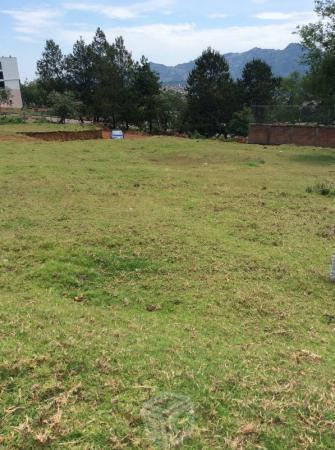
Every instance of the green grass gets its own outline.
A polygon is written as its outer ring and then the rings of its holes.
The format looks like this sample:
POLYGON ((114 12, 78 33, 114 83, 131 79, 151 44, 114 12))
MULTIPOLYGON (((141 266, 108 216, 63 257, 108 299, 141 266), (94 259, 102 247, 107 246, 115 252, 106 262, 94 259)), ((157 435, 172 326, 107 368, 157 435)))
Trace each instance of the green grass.
POLYGON ((335 153, 327 149, 249 146, 211 141, 168 138, 154 138, 135 141, 88 141, 60 143, 30 142, 0 142, 1 215, 0 292, 0 449, 97 449, 164 448, 164 441, 151 442, 146 433, 146 421, 140 411, 149 399, 170 394, 185 396, 194 407, 193 432, 180 446, 184 449, 260 448, 273 449, 334 449, 335 397, 335 286, 328 281, 330 257, 334 249, 334 197, 308 193, 305 188, 334 178, 335 153))

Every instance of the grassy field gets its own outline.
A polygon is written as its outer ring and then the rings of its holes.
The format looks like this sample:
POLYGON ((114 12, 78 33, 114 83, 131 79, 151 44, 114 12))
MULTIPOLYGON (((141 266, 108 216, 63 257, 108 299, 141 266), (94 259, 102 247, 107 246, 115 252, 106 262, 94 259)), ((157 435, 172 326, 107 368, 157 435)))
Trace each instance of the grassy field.
POLYGON ((168 448, 179 442, 182 449, 333 449, 335 434, 335 285, 329 282, 330 258, 334 248, 335 197, 306 192, 306 187, 335 179, 335 150, 305 148, 252 146, 201 140, 155 137, 141 141, 96 141, 57 143, 33 142, 0 142, 1 222, 0 287, 0 449, 132 449, 168 448))

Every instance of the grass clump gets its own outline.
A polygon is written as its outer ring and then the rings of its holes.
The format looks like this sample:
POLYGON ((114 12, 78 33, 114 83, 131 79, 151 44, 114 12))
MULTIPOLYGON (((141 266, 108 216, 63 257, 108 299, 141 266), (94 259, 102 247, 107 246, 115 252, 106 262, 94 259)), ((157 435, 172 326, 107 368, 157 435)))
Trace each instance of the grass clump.
POLYGON ((88 302, 98 304, 110 304, 116 301, 113 291, 115 281, 119 276, 128 281, 135 275, 135 280, 139 280, 142 274, 150 272, 153 273, 157 270, 157 265, 146 259, 130 256, 120 256, 107 249, 95 248, 82 250, 81 248, 63 249, 56 249, 40 252, 37 263, 33 269, 26 275, 28 279, 35 281, 38 286, 54 290, 60 295, 72 299, 79 297, 88 302))
POLYGON ((247 160, 243 162, 243 165, 250 167, 256 167, 254 168, 260 167, 265 164, 265 160, 261 158, 251 159, 248 158, 247 160))
POLYGON ((322 183, 317 183, 312 186, 308 186, 306 189, 307 194, 308 193, 313 193, 318 194, 324 196, 335 196, 335 187, 333 183, 325 182, 320 182, 322 183))

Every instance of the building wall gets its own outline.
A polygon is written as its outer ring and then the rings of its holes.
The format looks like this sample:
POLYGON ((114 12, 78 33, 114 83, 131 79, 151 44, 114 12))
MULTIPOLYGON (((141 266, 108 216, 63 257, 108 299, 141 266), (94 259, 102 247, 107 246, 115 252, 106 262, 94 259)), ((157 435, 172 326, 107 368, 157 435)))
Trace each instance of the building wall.
POLYGON ((20 87, 20 79, 18 69, 17 59, 14 57, 0 57, 0 67, 1 65, 0 73, 2 73, 3 79, 0 79, 0 83, 2 82, 4 83, 4 87, 10 89, 12 95, 11 102, 11 106, 15 108, 22 108, 22 99, 20 87))
POLYGON ((327 126, 320 126, 272 124, 251 124, 249 128, 249 133, 248 142, 252 144, 273 145, 288 144, 306 146, 329 147, 335 147, 335 127, 327 126))

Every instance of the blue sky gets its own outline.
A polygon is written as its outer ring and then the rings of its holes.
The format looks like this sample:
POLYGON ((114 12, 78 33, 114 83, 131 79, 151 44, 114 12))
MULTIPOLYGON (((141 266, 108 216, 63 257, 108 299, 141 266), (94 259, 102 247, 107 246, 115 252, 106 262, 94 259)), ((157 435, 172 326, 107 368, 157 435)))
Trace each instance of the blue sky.
POLYGON ((52 38, 60 45, 65 53, 70 51, 75 40, 82 36, 89 42, 97 26, 101 26, 111 41, 118 35, 123 35, 128 48, 137 60, 143 54, 155 62, 173 65, 191 60, 198 56, 204 48, 211 46, 223 53, 244 51, 254 47, 271 48, 283 48, 291 42, 298 42, 298 37, 292 34, 297 25, 314 21, 313 0, 183 0, 124 0, 68 0, 60 1, 26 0, 0 0, 0 29, 1 55, 18 56, 21 79, 34 77, 36 61, 42 52, 46 39, 52 38))

